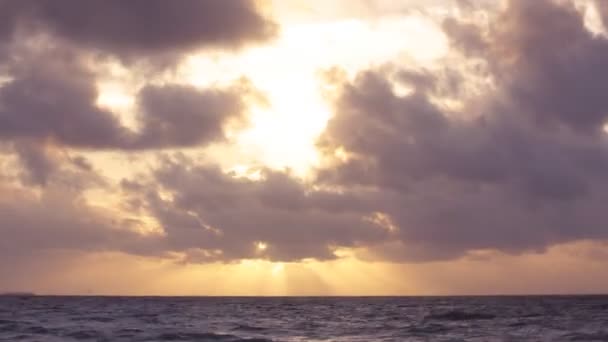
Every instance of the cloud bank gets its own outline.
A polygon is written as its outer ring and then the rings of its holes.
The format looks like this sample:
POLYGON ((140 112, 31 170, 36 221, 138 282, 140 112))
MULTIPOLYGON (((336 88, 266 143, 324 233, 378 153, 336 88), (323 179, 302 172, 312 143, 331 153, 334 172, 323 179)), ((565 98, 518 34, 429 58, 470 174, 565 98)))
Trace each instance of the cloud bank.
POLYGON ((607 239, 605 204, 608 199, 608 137, 603 129, 608 117, 608 101, 604 95, 608 58, 608 39, 586 30, 582 14, 570 2, 511 0, 491 15, 492 27, 464 16, 444 18, 442 25, 451 47, 449 56, 430 68, 403 68, 394 64, 370 67, 351 79, 337 68, 325 73, 333 115, 318 142, 323 162, 306 181, 287 172, 260 168, 255 177, 237 177, 214 164, 185 154, 163 154, 148 172, 123 179, 119 185, 112 185, 83 157, 73 157, 75 151, 111 150, 120 153, 201 147, 227 139, 226 124, 247 119, 247 97, 257 91, 245 81, 228 86, 203 89, 181 84, 145 84, 137 94, 136 128, 125 125, 117 113, 97 106, 96 74, 87 63, 88 54, 110 55, 124 60, 179 54, 199 48, 231 48, 270 39, 276 27, 248 1, 129 1, 93 1, 84 8, 79 1, 1 1, 0 37, 10 52, 18 35, 45 32, 62 58, 48 61, 15 53, 3 63, 9 79, 0 88, 0 138, 20 166, 18 174, 3 178, 13 198, 2 197, 0 234, 13 237, 1 250, 77 249, 118 251, 135 255, 176 256, 181 261, 200 263, 262 258, 274 261, 325 260, 338 258, 344 250, 352 250, 359 258, 403 262, 452 260, 489 250, 511 253, 539 252, 560 243, 607 239), (104 187, 121 198, 122 207, 112 211, 97 210, 82 194, 94 187, 104 187), (141 232, 144 226, 154 226, 155 232, 141 232), (93 24, 82 28, 85 19, 93 24))

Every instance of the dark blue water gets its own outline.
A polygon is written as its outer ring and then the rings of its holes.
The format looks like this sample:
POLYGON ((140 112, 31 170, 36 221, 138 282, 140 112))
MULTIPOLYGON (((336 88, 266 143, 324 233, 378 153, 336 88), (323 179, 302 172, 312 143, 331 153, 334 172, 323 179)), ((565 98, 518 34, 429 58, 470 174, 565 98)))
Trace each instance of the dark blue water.
POLYGON ((254 341, 608 341, 608 296, 451 297, 420 298, 416 297, 352 298, 233 298, 87 297, 0 297, 0 341, 254 341))

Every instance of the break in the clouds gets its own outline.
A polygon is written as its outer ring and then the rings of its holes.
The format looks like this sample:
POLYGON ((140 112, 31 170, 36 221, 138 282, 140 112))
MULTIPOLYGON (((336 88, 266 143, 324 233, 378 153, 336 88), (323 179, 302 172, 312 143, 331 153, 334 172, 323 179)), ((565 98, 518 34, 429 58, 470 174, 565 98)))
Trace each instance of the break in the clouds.
MULTIPOLYGON (((340 65, 325 73, 322 86, 330 105, 331 117, 316 144, 321 160, 306 177, 296 177, 293 172, 256 165, 251 173, 228 172, 206 154, 211 143, 230 143, 226 128, 231 122, 246 122, 251 98, 261 97, 250 80, 203 88, 177 82, 144 82, 135 95, 134 125, 126 125, 118 112, 98 105, 97 73, 90 56, 115 56, 121 59, 180 54, 207 47, 230 50, 247 42, 263 44, 275 34, 276 26, 249 1, 131 1, 44 1, 2 2, 0 38, 5 40, 7 80, 0 86, 0 139, 13 164, 0 180, 16 195, 0 201, 1 235, 14 237, 4 251, 58 249, 103 250, 158 257, 175 257, 186 262, 228 262, 246 259, 268 259, 273 261, 330 260, 347 250, 363 258, 407 262, 453 260, 479 251, 496 250, 509 253, 539 252, 559 243, 607 239, 605 203, 608 199, 608 139, 604 129, 607 119, 608 39, 587 29, 582 12, 571 1, 509 0, 501 7, 477 7, 475 1, 461 1, 457 11, 434 16, 449 41, 449 53, 426 66, 409 65, 398 59, 362 70, 342 71, 340 65), (186 148, 193 149, 170 156, 163 154, 141 173, 129 174, 114 182, 105 176, 103 167, 78 154, 104 150, 123 155, 186 148), (24 46, 11 38, 42 32, 51 48, 24 46), (98 202, 115 201, 102 211, 86 193, 93 190, 105 192, 98 202), (484 12, 487 22, 471 13, 484 12), (63 58, 47 58, 50 51, 63 58)), ((604 5, 597 1, 598 14, 605 16, 604 5)))

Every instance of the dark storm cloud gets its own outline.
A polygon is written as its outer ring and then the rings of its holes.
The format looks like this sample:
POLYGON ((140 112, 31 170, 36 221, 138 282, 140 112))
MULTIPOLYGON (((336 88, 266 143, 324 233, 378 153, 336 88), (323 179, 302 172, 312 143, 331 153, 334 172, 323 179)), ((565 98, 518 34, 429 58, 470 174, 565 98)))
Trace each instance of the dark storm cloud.
POLYGON ((87 1, 73 0, 1 0, 0 5, 0 40, 12 38, 18 29, 30 32, 44 32, 84 48, 121 57, 150 57, 157 54, 172 54, 207 47, 238 47, 250 42, 263 41, 273 36, 276 32, 276 25, 261 14, 254 1, 246 0, 217 1, 211 0, 184 0, 176 1, 154 0, 91 0, 87 1))
POLYGON ((390 234, 386 229, 363 217, 371 213, 363 200, 354 195, 342 195, 325 191, 314 191, 287 174, 265 170, 261 182, 227 175, 214 166, 198 165, 186 158, 166 159, 148 184, 124 180, 123 186, 126 193, 141 199, 138 203, 158 219, 165 231, 163 248, 177 252, 187 252, 188 261, 238 260, 244 258, 265 258, 277 261, 293 261, 307 258, 326 259, 335 258, 334 249, 338 247, 351 247, 383 240, 390 234), (169 199, 158 197, 159 189, 171 195, 169 199), (268 245, 264 251, 256 248, 258 241, 268 245))
POLYGON ((11 66, 12 80, 0 87, 0 140, 33 140, 40 141, 51 140, 59 144, 75 148, 98 149, 135 150, 194 146, 224 139, 223 125, 232 120, 242 119, 247 109, 243 101, 253 90, 244 82, 237 82, 233 87, 202 89, 179 85, 145 86, 138 95, 138 118, 139 130, 134 130, 123 125, 116 114, 96 105, 98 95, 94 76, 83 64, 78 54, 59 49, 60 58, 44 62, 42 57, 21 60, 11 66))
POLYGON ((318 181, 347 189, 357 186, 376 188, 375 210, 388 214, 398 229, 398 240, 371 248, 376 255, 399 260, 421 261, 454 258, 479 249, 498 249, 508 252, 542 250, 551 244, 589 238, 606 239, 608 235, 605 225, 608 217, 601 208, 608 195, 608 138, 602 131, 608 115, 608 103, 605 99, 608 41, 586 31, 580 14, 568 4, 559 5, 549 1, 528 1, 512 0, 500 15, 494 29, 486 32, 483 28, 450 20, 443 26, 452 37, 453 46, 463 50, 463 56, 485 59, 497 88, 486 93, 483 100, 467 103, 462 111, 449 112, 435 104, 431 98, 437 95, 435 89, 415 78, 400 78, 415 90, 406 96, 395 95, 391 84, 396 77, 384 71, 363 72, 352 82, 344 82, 335 103, 335 113, 320 141, 320 147, 329 154, 341 147, 351 158, 335 167, 320 170, 318 181))

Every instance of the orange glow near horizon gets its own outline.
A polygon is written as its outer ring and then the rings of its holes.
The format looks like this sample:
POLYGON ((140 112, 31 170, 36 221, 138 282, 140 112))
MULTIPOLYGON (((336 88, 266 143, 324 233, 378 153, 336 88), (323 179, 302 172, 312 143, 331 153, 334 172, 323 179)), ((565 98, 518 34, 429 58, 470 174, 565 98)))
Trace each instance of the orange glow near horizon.
POLYGON ((13 279, 5 285, 14 289, 26 289, 37 293, 70 294, 218 296, 335 296, 430 295, 474 294, 579 293, 597 293, 608 285, 608 279, 601 261, 589 259, 585 253, 599 252, 605 247, 589 242, 578 242, 553 247, 544 254, 532 254, 519 256, 491 253, 484 256, 451 261, 415 264, 372 262, 346 257, 330 261, 312 261, 296 263, 273 262, 264 260, 244 260, 236 263, 188 264, 177 264, 167 260, 137 257, 114 253, 96 254, 75 258, 71 255, 65 255, 66 259, 61 261, 62 272, 53 272, 55 265, 51 260, 40 260, 36 266, 39 270, 38 277, 46 277, 44 286, 25 277, 22 284, 13 279), (503 273, 501 269, 510 269, 512 273, 503 273), (120 274, 120 277, 108 277, 108 274, 120 274), (560 269, 553 268, 554 264, 561 264, 560 269), (520 281, 511 282, 515 276, 520 281))

